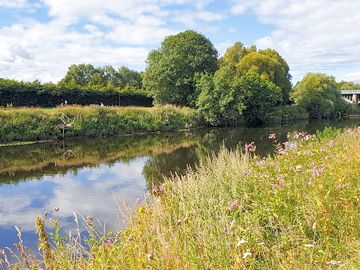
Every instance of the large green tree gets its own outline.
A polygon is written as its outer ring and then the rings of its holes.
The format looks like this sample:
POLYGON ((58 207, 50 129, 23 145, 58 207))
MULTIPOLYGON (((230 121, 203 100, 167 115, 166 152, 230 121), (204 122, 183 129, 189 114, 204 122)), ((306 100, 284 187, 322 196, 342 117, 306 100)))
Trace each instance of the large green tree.
POLYGON ((265 122, 267 113, 271 111, 274 106, 279 105, 282 101, 282 94, 281 89, 271 82, 261 78, 257 73, 248 73, 243 76, 238 76, 234 65, 230 64, 222 67, 212 76, 208 74, 204 74, 198 81, 197 86, 199 88, 200 94, 197 100, 197 105, 199 110, 203 115, 206 121, 212 125, 216 126, 229 124, 233 124, 239 120, 243 119, 250 124, 259 124, 265 122))
POLYGON ((281 57, 279 53, 274 50, 267 49, 265 50, 260 50, 257 52, 251 52, 243 56, 237 64, 237 69, 240 76, 244 75, 248 73, 254 73, 258 74, 262 78, 271 82, 278 86, 282 90, 283 98, 283 103, 289 103, 289 93, 291 89, 291 76, 289 72, 289 67, 286 61, 281 57))
POLYGON ((255 46, 246 47, 240 42, 236 42, 233 46, 228 48, 225 52, 224 56, 220 58, 219 63, 220 61, 220 65, 232 64, 234 65, 238 64, 243 57, 248 54, 252 52, 256 52, 257 50, 255 46))
POLYGON ((333 76, 329 76, 325 74, 319 73, 308 73, 301 81, 297 83, 292 92, 291 95, 297 105, 303 106, 310 114, 310 117, 318 119, 323 118, 330 118, 335 116, 340 113, 346 112, 350 107, 343 101, 339 92, 337 89, 337 84, 333 76))
POLYGON ((167 37, 162 43, 160 48, 149 53, 147 60, 147 66, 144 74, 143 81, 145 88, 149 89, 153 94, 156 102, 161 103, 167 103, 181 105, 194 106, 198 93, 196 92, 195 81, 197 74, 202 73, 214 73, 217 67, 217 51, 213 45, 205 36, 194 31, 186 31, 175 35, 167 37))

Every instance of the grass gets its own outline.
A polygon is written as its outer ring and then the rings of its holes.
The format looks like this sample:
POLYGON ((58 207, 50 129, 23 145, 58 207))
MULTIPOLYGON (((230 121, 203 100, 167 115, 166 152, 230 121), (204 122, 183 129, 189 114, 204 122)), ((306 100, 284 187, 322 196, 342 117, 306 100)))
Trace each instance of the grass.
POLYGON ((0 109, 0 143, 5 143, 23 141, 31 141, 56 139, 62 137, 62 132, 61 127, 65 124, 70 127, 66 132, 65 137, 72 137, 83 136, 90 137, 109 136, 149 132, 178 130, 193 127, 200 124, 200 117, 196 111, 189 108, 181 108, 173 106, 158 106, 149 108, 143 107, 124 107, 78 106, 67 106, 62 108, 49 109, 35 108, 8 108, 0 109))
MULTIPOLYGON (((92 234, 92 223, 87 222, 91 237, 87 248, 80 252, 77 244, 70 240, 66 243, 59 243, 51 248, 45 232, 43 220, 38 218, 37 223, 43 260, 33 265, 33 270, 44 266, 48 269, 311 269, 360 269, 360 129, 348 130, 342 133, 329 129, 315 137, 304 134, 297 134, 297 142, 293 141, 288 145, 277 145, 278 155, 262 159, 252 154, 253 145, 248 145, 248 152, 223 150, 220 154, 205 161, 194 171, 189 171, 185 176, 169 179, 162 185, 154 189, 147 203, 131 215, 127 229, 114 234, 106 235, 98 238, 92 234)), ((24 259, 23 265, 32 263, 30 259, 24 259)), ((275 144, 277 139, 272 136, 275 144)))

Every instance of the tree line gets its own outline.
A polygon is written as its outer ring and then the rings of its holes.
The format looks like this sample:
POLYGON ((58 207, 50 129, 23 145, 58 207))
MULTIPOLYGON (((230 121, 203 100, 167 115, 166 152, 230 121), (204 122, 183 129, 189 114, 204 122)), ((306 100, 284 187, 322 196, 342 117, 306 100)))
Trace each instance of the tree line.
MULTIPOLYGON (((227 50, 221 58, 216 49, 209 39, 202 34, 194 31, 189 30, 165 38, 158 49, 151 51, 147 58, 145 72, 138 72, 123 66, 116 70, 113 66, 95 67, 89 64, 71 65, 64 78, 56 84, 44 84, 39 87, 50 92, 56 89, 64 92, 63 96, 71 96, 71 89, 75 91, 91 91, 98 94, 118 93, 123 92, 151 96, 156 104, 171 104, 196 108, 208 123, 215 126, 232 124, 240 122, 255 124, 267 122, 268 118, 276 112, 284 111, 278 108, 288 108, 284 110, 289 113, 293 111, 300 112, 306 111, 313 118, 332 118, 352 109, 342 100, 338 89, 350 89, 359 88, 359 85, 349 82, 336 82, 334 77, 319 73, 309 73, 293 87, 288 63, 278 52, 272 49, 261 50, 253 46, 246 47, 241 42, 237 42, 227 50)), ((74 101, 78 102, 89 97, 85 95, 78 95, 74 101)), ((4 80, 0 80, 0 102, 2 98, 1 94, 4 89, 4 80)), ((94 100, 101 101, 101 95, 94 100)), ((115 105, 113 101, 106 104, 115 105)))

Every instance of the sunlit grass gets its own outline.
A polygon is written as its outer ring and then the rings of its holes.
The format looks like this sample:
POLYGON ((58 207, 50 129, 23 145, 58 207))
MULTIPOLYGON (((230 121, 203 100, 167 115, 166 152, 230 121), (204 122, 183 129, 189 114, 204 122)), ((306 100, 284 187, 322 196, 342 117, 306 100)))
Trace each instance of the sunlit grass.
MULTIPOLYGON (((48 269, 336 269, 360 269, 360 130, 348 130, 333 137, 331 130, 324 133, 318 133, 318 138, 299 133, 300 144, 277 146, 279 155, 265 159, 254 156, 251 152, 244 154, 240 151, 231 151, 223 150, 219 155, 203 162, 197 170, 188 172, 185 176, 170 179, 155 190, 157 195, 149 197, 148 203, 137 210, 130 219, 127 229, 116 234, 102 237, 90 243, 88 255, 82 256, 71 241, 67 244, 57 246, 50 251, 45 240, 41 241, 46 260, 39 264, 43 268, 45 263, 48 269)), ((43 240, 42 225, 38 219, 38 229, 43 240)))
POLYGON ((186 129, 200 125, 200 116, 195 110, 183 107, 182 108, 168 105, 164 106, 146 107, 115 107, 97 106, 93 105, 91 106, 68 106, 51 109, 37 108, 6 108, 0 109, 0 143, 20 141, 30 141, 56 139, 63 136, 62 128, 66 126, 65 137, 85 136, 89 137, 110 136, 128 134, 186 129))

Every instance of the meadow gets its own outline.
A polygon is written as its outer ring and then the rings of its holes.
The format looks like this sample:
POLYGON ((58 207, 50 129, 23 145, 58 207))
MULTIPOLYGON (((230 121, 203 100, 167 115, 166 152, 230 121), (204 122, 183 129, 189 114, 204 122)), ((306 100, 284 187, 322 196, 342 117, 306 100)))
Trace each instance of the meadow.
POLYGON ((89 236, 84 245, 79 244, 79 236, 66 239, 60 236, 56 220, 52 222, 53 234, 47 234, 43 217, 39 217, 36 222, 42 259, 37 261, 19 247, 23 254, 19 263, 33 269, 124 269, 360 269, 360 220, 359 216, 360 198, 360 129, 349 129, 342 132, 329 128, 314 135, 299 133, 287 143, 278 145, 276 133, 269 135, 277 150, 277 155, 261 158, 253 154, 256 146, 252 143, 246 144, 244 149, 233 151, 224 150, 217 156, 212 156, 202 162, 196 170, 191 170, 185 175, 169 179, 163 184, 151 190, 147 203, 130 213, 127 229, 107 234, 96 234, 92 217, 86 219, 89 236))

